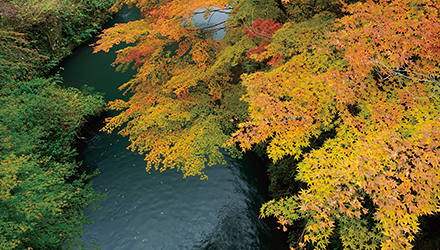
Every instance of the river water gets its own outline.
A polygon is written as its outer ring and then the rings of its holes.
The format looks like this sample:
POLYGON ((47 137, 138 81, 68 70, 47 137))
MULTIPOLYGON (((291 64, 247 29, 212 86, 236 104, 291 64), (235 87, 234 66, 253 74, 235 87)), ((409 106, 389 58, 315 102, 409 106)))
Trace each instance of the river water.
MULTIPOLYGON (((79 157, 85 168, 90 170, 99 169, 100 173, 92 179, 95 190, 108 193, 108 199, 98 203, 103 209, 94 211, 86 209, 87 216, 95 219, 94 224, 83 226, 84 234, 81 240, 86 242, 86 247, 98 246, 103 250, 114 249, 288 249, 285 235, 276 228, 276 223, 272 220, 258 218, 260 205, 269 199, 267 189, 268 183, 263 163, 256 155, 248 154, 242 160, 232 159, 225 154, 227 164, 213 166, 205 170, 210 179, 201 181, 197 176, 183 179, 181 173, 171 170, 163 172, 154 171, 146 173, 142 155, 126 150, 129 140, 114 133, 109 134, 98 131, 103 125, 103 118, 91 122, 87 127, 87 138, 79 143, 79 157)), ((93 86, 96 91, 105 93, 106 100, 112 100, 116 98, 124 98, 116 88, 133 77, 133 70, 124 73, 116 72, 110 65, 116 57, 113 50, 108 53, 100 52, 94 55, 89 45, 97 41, 95 37, 89 43, 82 46, 75 51, 74 55, 62 63, 60 72, 66 86, 80 87, 84 84, 93 86)), ((139 19, 140 15, 136 9, 123 8, 107 26, 139 19)), ((219 22, 213 17, 210 22, 219 22)))

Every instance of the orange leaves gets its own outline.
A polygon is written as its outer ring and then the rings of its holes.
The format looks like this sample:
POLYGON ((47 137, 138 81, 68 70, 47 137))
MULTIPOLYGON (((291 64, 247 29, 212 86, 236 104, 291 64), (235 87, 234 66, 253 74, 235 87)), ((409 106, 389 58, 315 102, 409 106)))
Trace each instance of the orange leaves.
POLYGON ((206 34, 195 28, 188 22, 194 10, 215 6, 223 7, 229 2, 220 0, 194 1, 183 0, 171 1, 122 0, 116 2, 114 9, 120 8, 123 3, 135 4, 141 11, 145 19, 118 25, 105 31, 96 45, 95 52, 102 50, 107 51, 113 46, 122 42, 129 43, 129 47, 117 51, 117 58, 113 64, 118 66, 117 70, 124 70, 132 64, 137 69, 137 73, 133 79, 119 87, 134 93, 128 102, 118 100, 109 103, 110 109, 123 110, 118 116, 107 119, 107 123, 103 130, 110 132, 117 128, 123 127, 119 133, 130 138, 131 144, 129 148, 145 155, 148 171, 153 167, 161 171, 170 168, 177 168, 184 173, 184 177, 192 175, 200 175, 203 180, 206 176, 202 173, 206 164, 211 165, 223 161, 219 148, 227 139, 220 128, 218 121, 213 118, 212 100, 207 93, 217 93, 221 91, 215 83, 219 79, 212 79, 212 71, 207 75, 207 71, 213 64, 216 54, 214 50, 218 45, 206 34))
POLYGON ((204 75, 205 71, 202 67, 195 65, 186 65, 181 68, 176 67, 172 78, 164 84, 164 87, 168 93, 172 91, 178 95, 184 92, 187 92, 189 88, 197 85, 198 81, 202 80, 204 75))
MULTIPOLYGON (((145 18, 142 20, 119 25, 104 32, 97 44, 96 51, 102 50, 107 51, 113 46, 121 42, 133 43, 128 47, 117 51, 118 55, 114 65, 119 64, 118 69, 124 70, 134 61, 133 67, 137 69, 137 73, 134 78, 119 88, 134 92, 129 101, 117 100, 109 103, 110 109, 123 110, 119 115, 107 119, 107 123, 103 130, 110 132, 117 128, 121 128, 119 133, 130 138, 131 145, 127 148, 145 155, 146 166, 147 171, 153 168, 162 171, 166 169, 178 168, 185 176, 200 175, 203 180, 208 177, 202 173, 206 164, 211 165, 222 162, 222 156, 219 149, 226 139, 216 120, 212 117, 211 100, 207 94, 208 90, 200 86, 203 81, 209 82, 206 71, 212 64, 215 54, 214 49, 216 45, 211 38, 199 33, 197 29, 183 23, 192 11, 191 7, 200 7, 204 4, 214 4, 214 2, 192 1, 163 1, 159 2, 143 1, 124 1, 138 5, 145 18), (170 48, 179 47, 175 52, 170 48)), ((114 7, 119 7, 121 1, 114 7)))
POLYGON ((326 42, 323 30, 329 27, 318 23, 322 19, 331 21, 331 17, 323 13, 320 18, 297 24, 287 23, 273 35, 270 43, 264 44, 261 48, 249 51, 254 59, 267 59, 279 52, 283 56, 284 64, 267 72, 260 72, 241 76, 248 92, 242 99, 249 103, 250 118, 233 136, 245 151, 254 144, 267 141, 267 153, 274 162, 284 157, 304 158, 298 165, 296 179, 305 183, 306 188, 294 196, 295 206, 284 210, 280 201, 264 205, 262 213, 274 215, 290 222, 301 217, 309 219, 304 239, 314 242, 318 248, 325 248, 328 243, 327 237, 332 231, 333 221, 337 219, 339 234, 345 248, 354 249, 409 249, 416 233, 418 233, 418 218, 439 210, 440 138, 440 117, 438 89, 439 59, 437 49, 440 39, 431 32, 440 30, 438 11, 440 3, 436 1, 382 1, 378 0, 354 4, 346 7, 353 14, 340 19, 338 35, 332 35, 336 49, 326 42), (326 136, 319 146, 312 143, 326 131, 334 129, 334 136, 326 136))
POLYGON ((351 62, 351 66, 358 76, 364 77, 374 66, 379 67, 382 74, 391 74, 393 69, 404 67, 411 71, 425 74, 440 73, 436 62, 440 59, 440 51, 435 50, 440 44, 440 39, 437 34, 440 29, 440 18, 438 14, 440 4, 439 0, 414 2, 408 0, 402 1, 370 1, 363 3, 358 3, 347 6, 347 10, 352 14, 340 19, 339 27, 343 28, 336 36, 338 44, 347 51, 346 58, 351 62))
POLYGON ((208 53, 211 48, 212 48, 210 43, 205 40, 201 40, 203 41, 199 41, 193 45, 193 48, 190 53, 192 55, 192 59, 197 65, 198 66, 204 69, 207 67, 207 63, 210 58, 210 56, 208 53))
POLYGON ((154 92, 161 86, 156 86, 147 93, 136 92, 128 102, 116 101, 110 103, 110 108, 128 107, 117 116, 109 118, 103 130, 110 132, 118 127, 125 126, 119 133, 129 137, 131 145, 127 148, 145 155, 146 166, 147 172, 153 168, 161 171, 176 168, 182 172, 184 177, 198 175, 204 180, 208 177, 202 173, 206 165, 213 165, 223 161, 219 148, 227 138, 222 132, 214 117, 208 112, 196 110, 199 108, 193 100, 197 100, 199 105, 208 106, 210 99, 201 93, 186 93, 187 99, 183 100, 162 92, 154 92))
POLYGON ((193 39, 190 39, 190 37, 187 37, 187 38, 180 42, 176 51, 177 57, 181 57, 189 51, 193 43, 193 39))
POLYGON ((223 9, 230 2, 226 0, 197 0, 193 1, 187 0, 174 0, 172 1, 168 0, 157 2, 145 0, 118 0, 116 4, 111 8, 116 10, 122 7, 124 3, 130 5, 128 6, 135 4, 141 11, 144 17, 148 19, 152 19, 151 22, 156 23, 159 19, 162 26, 161 22, 166 20, 175 21, 187 21, 195 14, 191 13, 198 10, 216 7, 223 9))
MULTIPOLYGON (((279 24, 272 20, 256 19, 240 39, 228 37, 233 46, 218 44, 187 22, 195 9, 227 4, 224 0, 190 1, 184 0, 155 2, 140 0, 133 0, 142 10, 145 20, 106 31, 96 50, 108 50, 114 43, 131 42, 133 46, 119 51, 116 63, 126 67, 133 62, 138 71, 134 79, 122 86, 135 93, 129 102, 117 101, 110 103, 112 109, 123 110, 121 114, 110 119, 105 129, 109 131, 122 126, 121 134, 129 136, 132 143, 130 148, 144 154, 148 170, 178 168, 185 176, 202 175, 205 164, 214 164, 222 159, 218 149, 226 139, 218 120, 218 113, 228 113, 227 120, 233 122, 245 120, 228 109, 219 109, 230 79, 237 78, 242 71, 241 82, 248 92, 241 99, 248 104, 249 120, 240 124, 229 143, 238 142, 244 151, 259 143, 267 142, 267 154, 274 162, 288 156, 298 160, 296 179, 307 184, 294 196, 265 204, 262 209, 262 215, 275 215, 283 225, 288 225, 299 219, 307 220, 305 240, 314 242, 318 248, 325 248, 329 243, 330 235, 337 229, 344 248, 357 249, 408 249, 414 236, 418 231, 418 217, 438 210, 440 193, 440 132, 438 84, 440 53, 438 0, 415 1, 405 0, 371 0, 345 6, 350 14, 338 21, 339 31, 334 32, 335 14, 323 12, 304 22, 279 24), (245 50, 250 58, 258 62, 266 62, 273 67, 252 62, 256 65, 243 65, 245 50)), ((339 5, 334 0, 317 4, 318 9, 339 5)), ((301 10, 301 4, 290 5, 301 10)))
POLYGON ((149 27, 148 23, 142 20, 134 21, 124 24, 115 24, 115 27, 110 28, 103 31, 103 34, 99 35, 101 39, 95 44, 94 53, 98 52, 102 50, 103 51, 108 52, 110 48, 121 43, 121 42, 130 44, 136 42, 142 37, 148 35, 151 29, 149 27))
POLYGON ((168 39, 171 41, 177 42, 187 35, 192 31, 189 29, 184 28, 180 23, 175 21, 176 20, 168 19, 159 19, 154 23, 150 23, 150 26, 152 30, 156 36, 159 35, 168 39))
POLYGON ((370 113, 369 119, 374 125, 376 129, 384 129, 388 128, 395 129, 401 122, 403 118, 404 114, 402 108, 403 108, 400 104, 398 100, 391 100, 387 99, 384 93, 378 93, 378 95, 374 95, 370 94, 366 94, 365 98, 369 98, 368 104, 364 108, 370 113))

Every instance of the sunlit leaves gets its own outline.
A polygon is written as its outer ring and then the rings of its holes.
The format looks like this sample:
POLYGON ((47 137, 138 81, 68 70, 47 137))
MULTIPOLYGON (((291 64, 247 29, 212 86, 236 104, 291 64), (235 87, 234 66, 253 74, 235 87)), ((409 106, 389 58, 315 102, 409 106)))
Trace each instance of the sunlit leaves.
POLYGON ((436 177, 439 173, 438 156, 439 137, 436 128, 439 118, 424 121, 405 128, 411 127, 413 136, 402 138, 396 127, 385 130, 378 130, 373 123, 361 130, 357 129, 358 125, 341 126, 342 131, 337 131, 340 136, 327 142, 322 149, 314 151, 298 166, 299 173, 297 178, 307 182, 309 188, 299 195, 308 210, 319 212, 326 207, 334 209, 331 214, 343 213, 348 216, 359 216, 372 208, 363 203, 362 193, 366 194, 373 202, 375 209, 374 217, 380 224, 381 232, 386 236, 383 247, 387 249, 406 248, 410 247, 408 239, 418 232, 418 216, 432 213, 438 209, 438 199, 439 191, 436 177))
POLYGON ((305 222, 305 231, 297 242, 310 244, 325 250, 336 233, 344 249, 409 249, 418 230, 418 217, 439 211, 439 161, 440 155, 438 81, 439 42, 437 34, 439 29, 438 1, 368 1, 346 5, 347 15, 335 22, 335 17, 344 15, 340 9, 341 1, 278 1, 278 10, 272 12, 268 2, 261 2, 261 9, 255 8, 252 1, 233 2, 232 19, 227 22, 228 34, 223 45, 211 40, 208 32, 194 28, 189 20, 193 10, 211 6, 226 6, 226 2, 176 1, 152 2, 147 1, 118 1, 117 8, 124 2, 135 4, 140 7, 145 19, 136 23, 117 27, 102 36, 97 49, 105 50, 120 42, 131 42, 132 46, 119 51, 116 62, 123 70, 132 64, 139 70, 134 79, 121 87, 135 93, 128 102, 118 100, 110 103, 111 108, 123 111, 117 116, 109 119, 105 130, 109 131, 122 126, 120 133, 129 137, 132 149, 145 154, 148 170, 154 167, 158 169, 177 168, 187 176, 197 174, 205 178, 202 171, 205 163, 214 163, 221 159, 217 150, 225 139, 224 130, 231 130, 232 125, 241 121, 229 144, 236 142, 246 151, 257 144, 266 145, 267 156, 275 162, 289 156, 297 160, 296 180, 305 184, 303 189, 289 197, 266 203, 261 210, 262 216, 275 215, 286 230, 298 220, 305 222), (217 113, 232 81, 238 82, 238 74, 246 91, 242 99, 248 106, 249 118, 243 122, 245 112, 239 111, 240 116, 227 114, 232 123, 222 127, 217 113), (277 23, 288 18, 284 24, 277 23))
POLYGON ((233 136, 245 151, 257 143, 266 142, 268 155, 275 162, 284 157, 295 157, 298 161, 296 178, 307 186, 294 196, 267 203, 262 207, 262 215, 275 215, 283 225, 294 225, 297 220, 306 221, 305 232, 297 241, 310 243, 319 249, 328 248, 332 234, 338 234, 344 249, 410 249, 415 236, 419 231, 418 217, 438 212, 440 192, 438 185, 440 149, 439 125, 438 66, 437 40, 431 31, 438 30, 438 2, 430 1, 417 2, 401 1, 368 1, 347 6, 351 14, 338 21, 340 29, 328 37, 325 31, 332 29, 318 20, 327 20, 332 23, 331 15, 324 13, 306 22, 296 24, 286 23, 254 57, 262 61, 278 53, 283 55, 283 64, 266 72, 260 72, 241 76, 248 92, 242 99, 249 103, 250 118, 233 136), (326 130, 334 130, 334 136, 320 137, 326 130), (311 143, 318 138, 324 141, 316 147, 311 143))
POLYGON ((356 75, 363 77, 374 67, 378 67, 380 72, 386 75, 391 74, 393 70, 406 68, 405 75, 417 78, 427 78, 422 75, 414 75, 414 72, 428 75, 433 74, 438 76, 440 70, 437 63, 440 59, 440 39, 437 34, 440 27, 439 7, 440 2, 436 0, 410 1, 370 1, 363 3, 358 3, 347 6, 347 10, 351 13, 340 20, 339 25, 342 29, 338 35, 336 43, 347 51, 346 57, 350 62, 356 75))
MULTIPOLYGON (((204 166, 223 162, 220 151, 227 139, 225 130, 237 121, 235 120, 222 121, 219 110, 225 102, 220 99, 229 88, 230 74, 228 66, 215 59, 229 56, 219 52, 224 46, 211 38, 209 30, 195 28, 190 21, 194 11, 207 9, 210 13, 215 6, 221 9, 227 8, 228 1, 183 1, 155 2, 147 1, 117 1, 114 8, 120 8, 122 3, 135 4, 140 9, 144 19, 119 25, 104 31, 96 45, 95 52, 108 50, 119 43, 128 43, 128 47, 117 51, 117 58, 114 63, 118 70, 124 70, 131 66, 137 70, 135 77, 119 88, 134 93, 129 101, 116 100, 109 103, 110 108, 123 111, 116 116, 108 119, 104 130, 110 132, 117 128, 122 128, 119 133, 128 137, 131 142, 129 148, 145 155, 147 171, 153 168, 160 170, 178 168, 185 176, 200 175, 202 179, 206 177, 203 172, 204 166)), ((240 56, 243 51, 236 53, 240 56)))
MULTIPOLYGON (((438 211, 440 190, 438 176, 440 172, 439 164, 440 146, 438 110, 433 109, 438 103, 427 103, 423 102, 405 111, 401 109, 394 111, 402 114, 394 124, 383 129, 374 122, 361 123, 357 120, 348 121, 338 129, 336 138, 328 140, 320 149, 312 151, 298 166, 297 179, 306 183, 308 188, 301 191, 290 210, 282 209, 273 210, 268 208, 286 203, 282 200, 264 205, 263 213, 286 217, 290 225, 300 217, 311 218, 306 228, 308 236, 304 239, 323 246, 328 244, 327 239, 322 237, 332 226, 330 220, 353 221, 340 228, 340 234, 344 247, 348 248, 374 249, 380 245, 384 249, 407 249, 411 247, 410 242, 419 231, 417 217, 438 211), (368 227, 377 227, 378 236, 368 234, 368 227), (361 222, 371 216, 375 224, 361 222), (405 121, 414 119, 419 120, 409 124, 405 121), (417 117, 425 117, 420 121, 417 117)), ((363 114, 376 112, 372 109, 363 114)))
POLYGON ((212 58, 211 43, 202 39, 187 37, 193 42, 198 41, 197 48, 186 48, 181 45, 180 57, 167 52, 161 52, 163 48, 156 46, 156 51, 139 60, 136 64, 138 71, 136 77, 122 86, 135 93, 128 102, 118 100, 109 103, 111 108, 117 110, 124 110, 118 115, 108 119, 108 123, 104 129, 109 132, 118 127, 124 126, 120 133, 125 136, 132 142, 130 149, 136 150, 145 155, 147 170, 154 168, 162 170, 176 168, 183 172, 184 176, 197 175, 206 178, 202 171, 206 163, 211 164, 222 162, 221 155, 218 150, 227 138, 218 126, 219 122, 210 116, 215 114, 213 99, 207 94, 213 88, 199 87, 206 74, 206 66, 212 58))
MULTIPOLYGON (((327 69, 326 62, 332 60, 324 51, 313 50, 304 52, 294 47, 289 49, 296 51, 296 55, 283 65, 269 72, 259 72, 249 75, 242 75, 243 85, 247 87, 248 93, 244 96, 244 100, 249 103, 250 121, 240 125, 241 129, 235 134, 236 140, 240 142, 240 146, 247 151, 252 145, 269 139, 268 156, 276 161, 287 155, 298 157, 302 155, 304 149, 310 146, 310 139, 318 137, 322 131, 327 131, 332 128, 336 110, 335 95, 328 83, 318 76, 325 73, 327 69)), ((305 40, 311 43, 303 43, 304 47, 316 45, 314 40, 305 40)), ((278 33, 288 32, 282 28, 278 33)))

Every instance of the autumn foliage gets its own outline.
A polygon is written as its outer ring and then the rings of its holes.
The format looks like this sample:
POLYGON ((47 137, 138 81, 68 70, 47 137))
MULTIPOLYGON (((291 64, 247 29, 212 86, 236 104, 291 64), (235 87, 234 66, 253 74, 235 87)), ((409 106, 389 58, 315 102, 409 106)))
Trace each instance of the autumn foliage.
MULTIPOLYGON (((260 56, 263 52, 267 51, 266 46, 270 44, 270 39, 276 31, 282 27, 281 23, 276 23, 274 20, 270 19, 265 20, 261 18, 257 18, 259 19, 253 20, 252 26, 244 28, 244 32, 248 38, 257 39, 262 41, 257 47, 249 49, 247 53, 248 58, 252 58, 258 61, 261 61, 266 58, 260 56)), ((277 65, 280 63, 279 60, 282 56, 282 54, 276 54, 271 61, 268 62, 269 65, 277 65)))
MULTIPOLYGON (((302 219, 307 221, 304 237, 298 240, 313 243, 318 249, 326 248, 330 243, 330 237, 336 232, 345 249, 409 249, 415 236, 419 231, 418 216, 436 213, 439 208, 439 196, 438 181, 440 152, 438 94, 438 52, 430 48, 438 47, 438 36, 431 36, 440 23, 438 17, 438 3, 380 2, 369 1, 346 6, 351 14, 339 19, 333 32, 304 44, 304 40, 295 42, 294 52, 287 63, 268 72, 258 72, 242 78, 248 89, 248 94, 244 97, 251 107, 250 120, 235 135, 235 139, 245 149, 256 143, 268 141, 268 155, 275 161, 287 156, 303 157, 297 168, 296 179, 307 183, 307 187, 294 196, 265 204, 262 209, 263 215, 276 215, 284 226, 293 225, 295 220, 302 219), (320 140, 323 132, 333 130, 335 135, 327 139, 316 149, 313 141, 320 140)), ((288 27, 285 23, 283 32, 288 33, 288 27)), ((319 25, 312 31, 318 34, 319 25)), ((308 37, 305 33, 300 39, 308 37)), ((274 41, 273 48, 279 43, 274 41)), ((291 41, 292 37, 283 39, 291 41)))
POLYGON ((215 6, 226 8, 227 1, 166 1, 154 3, 150 1, 118 1, 114 8, 118 8, 124 3, 136 5, 142 12, 144 19, 116 26, 105 31, 95 47, 95 51, 107 51, 113 46, 122 42, 135 45, 117 51, 118 55, 115 63, 122 71, 131 65, 137 69, 137 74, 132 80, 120 87, 133 94, 129 101, 117 100, 109 103, 110 108, 123 111, 115 117, 109 118, 104 130, 110 132, 117 127, 125 126, 119 133, 130 138, 131 144, 129 148, 144 153, 147 164, 147 170, 154 168, 162 170, 176 168, 183 172, 185 176, 200 175, 202 179, 207 177, 203 172, 204 164, 212 165, 224 161, 219 149, 224 147, 227 136, 222 130, 218 113, 220 107, 213 102, 222 97, 228 75, 210 71, 220 48, 218 41, 213 40, 209 32, 194 27, 191 23, 192 11, 215 6))
POLYGON ((119 51, 115 62, 121 70, 132 65, 138 70, 136 76, 120 88, 134 93, 128 102, 119 100, 110 103, 111 109, 122 110, 120 115, 110 118, 104 130, 109 131, 122 126, 120 133, 130 137, 131 147, 146 155, 147 170, 153 166, 161 170, 178 167, 186 176, 200 174, 204 179, 203 169, 206 162, 213 164, 222 160, 219 148, 237 144, 244 152, 257 145, 265 147, 267 156, 275 163, 292 158, 296 163, 294 177, 286 176, 304 184, 289 196, 263 204, 261 216, 276 216, 286 230, 302 223, 305 227, 293 244, 301 247, 308 243, 319 249, 327 248, 337 240, 344 249, 410 249, 419 229, 419 217, 439 212, 440 111, 439 107, 440 41, 440 2, 435 0, 371 0, 347 3, 331 1, 308 3, 298 1, 260 2, 261 7, 250 8, 255 2, 249 0, 238 3, 199 1, 167 1, 154 3, 149 1, 118 1, 115 8, 124 3, 135 4, 141 9, 144 19, 105 30, 95 49, 107 51, 113 45, 125 42, 133 45, 119 51), (227 26, 228 33, 222 41, 213 40, 208 31, 191 25, 190 19, 196 9, 209 9, 213 6, 224 8, 233 7, 227 26), (247 90, 241 98, 247 105, 247 113, 233 111, 227 126, 219 118, 222 113, 226 113, 227 91, 241 86, 247 90), (224 128, 236 127, 235 133, 224 128), (274 6, 280 10, 268 12, 274 6))

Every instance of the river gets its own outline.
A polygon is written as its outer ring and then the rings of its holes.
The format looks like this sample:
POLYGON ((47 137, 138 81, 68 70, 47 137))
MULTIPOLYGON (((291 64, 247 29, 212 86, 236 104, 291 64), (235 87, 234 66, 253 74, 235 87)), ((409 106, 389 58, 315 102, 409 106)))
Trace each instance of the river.
MULTIPOLYGON (((243 160, 232 159, 225 153, 227 164, 213 166, 205 170, 210 179, 201 181, 198 177, 182 178, 182 173, 170 170, 164 172, 152 171, 146 173, 142 155, 126 150, 129 140, 114 133, 109 134, 98 131, 103 125, 103 118, 90 122, 87 127, 87 139, 80 141, 78 146, 79 156, 85 168, 90 170, 99 169, 100 173, 92 179, 94 188, 99 191, 108 193, 108 199, 98 203, 103 209, 94 211, 89 208, 85 211, 89 218, 94 218, 94 224, 83 226, 84 234, 80 240, 86 242, 86 247, 99 246, 102 250, 113 249, 288 249, 285 235, 278 229, 273 219, 258 219, 260 205, 269 199, 267 190, 268 182, 263 163, 255 154, 246 154, 243 160)), ((60 72, 66 86, 80 87, 84 84, 92 86, 99 92, 105 93, 106 100, 112 100, 116 98, 124 98, 116 88, 133 77, 133 70, 123 73, 117 72, 110 65, 115 58, 114 49, 108 53, 100 52, 94 55, 89 44, 96 42, 96 37, 76 50, 73 55, 62 63, 60 72)), ((136 9, 123 8, 106 27, 110 27, 116 23, 132 21, 141 17, 136 9)), ((214 17, 211 22, 219 22, 214 17)))

